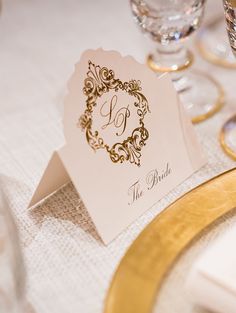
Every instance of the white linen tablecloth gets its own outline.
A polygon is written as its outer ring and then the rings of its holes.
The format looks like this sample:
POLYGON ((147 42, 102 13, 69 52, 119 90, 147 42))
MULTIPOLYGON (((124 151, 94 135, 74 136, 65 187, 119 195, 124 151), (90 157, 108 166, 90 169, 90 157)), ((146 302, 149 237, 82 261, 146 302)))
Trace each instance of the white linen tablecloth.
MULTIPOLYGON (((83 50, 100 47, 117 50, 124 54, 132 54, 139 62, 144 62, 146 53, 153 46, 140 32, 132 20, 128 0, 115 1, 103 0, 98 1, 58 0, 5 0, 2 4, 2 13, 0 19, 0 82, 1 86, 0 103, 0 173, 4 182, 4 188, 20 231, 27 272, 27 297, 36 313, 101 313, 106 292, 115 269, 127 248, 148 223, 169 204, 181 195, 197 185, 236 165, 221 151, 218 141, 218 132, 222 123, 236 110, 235 72, 215 67, 198 58, 195 65, 212 73, 224 86, 227 93, 227 104, 221 112, 209 120, 195 127, 208 158, 208 164, 189 179, 170 193, 154 207, 150 209, 117 237, 109 246, 104 246, 97 236, 95 229, 72 184, 66 186, 38 207, 28 210, 27 205, 53 150, 63 143, 61 117, 67 81, 83 50)), ((190 313, 205 312, 193 306, 183 287, 185 277, 197 254, 212 240, 221 233, 231 224, 236 222, 236 217, 232 212, 225 221, 205 236, 182 257, 166 280, 154 311, 162 313, 190 313)))

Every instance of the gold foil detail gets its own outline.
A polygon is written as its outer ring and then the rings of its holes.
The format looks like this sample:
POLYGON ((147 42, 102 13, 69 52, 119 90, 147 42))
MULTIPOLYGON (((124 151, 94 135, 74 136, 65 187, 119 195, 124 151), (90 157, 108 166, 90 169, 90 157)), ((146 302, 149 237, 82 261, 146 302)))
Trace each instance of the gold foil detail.
POLYGON ((111 161, 115 163, 122 163, 126 161, 140 166, 141 152, 142 148, 146 145, 146 142, 149 137, 149 133, 144 124, 144 118, 149 109, 147 98, 142 93, 141 82, 138 80, 131 80, 127 82, 123 82, 119 79, 115 78, 115 74, 113 70, 93 64, 90 60, 88 63, 88 70, 86 79, 84 81, 84 85, 83 92, 87 98, 86 103, 86 109, 79 119, 78 125, 86 134, 86 139, 88 143, 94 151, 101 149, 105 149, 109 154, 111 161), (110 147, 99 134, 98 130, 92 130, 93 122, 93 112, 94 108, 97 104, 97 100, 111 90, 118 91, 124 91, 135 98, 134 106, 137 108, 137 113, 139 120, 139 126, 133 130, 131 135, 126 138, 123 142, 117 142, 110 147))

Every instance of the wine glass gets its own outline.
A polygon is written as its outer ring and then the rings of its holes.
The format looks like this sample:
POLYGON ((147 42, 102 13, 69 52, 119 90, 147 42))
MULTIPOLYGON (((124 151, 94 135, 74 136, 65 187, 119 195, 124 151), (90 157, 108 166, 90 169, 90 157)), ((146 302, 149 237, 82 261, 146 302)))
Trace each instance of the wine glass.
POLYGON ((8 206, 1 192, 1 179, 0 182, 0 313, 23 313, 24 305, 24 271, 22 258, 20 250, 17 230, 12 217, 8 206))
POLYGON ((201 56, 208 61, 216 65, 229 69, 236 69, 236 61, 233 54, 229 43, 225 41, 226 33, 224 17, 219 16, 216 20, 210 22, 205 26, 201 30, 197 36, 196 41, 196 45, 201 56))
POLYGON ((206 8, 207 20, 196 36, 196 40, 195 42, 199 52, 203 58, 212 63, 216 65, 224 67, 230 69, 236 69, 236 60, 232 52, 229 42, 224 39, 227 35, 225 25, 224 13, 223 8, 222 0, 208 0, 206 8))
POLYGON ((226 27, 228 34, 230 44, 235 57, 236 57, 236 0, 223 0, 225 15, 227 27, 226 27))
MULTIPOLYGON (((220 141, 221 145, 224 150, 232 159, 236 160, 236 114, 230 118, 223 126, 220 133, 220 141)), ((230 44, 234 55, 236 58, 236 0, 223 0, 224 9, 226 22, 226 27, 230 44)))
POLYGON ((194 70, 190 68, 194 60, 194 55, 184 44, 187 38, 198 28, 202 21, 205 3, 205 0, 130 0, 131 9, 137 23, 144 33, 148 34, 156 44, 156 50, 148 56, 147 61, 148 66, 156 72, 170 72, 175 86, 186 109, 191 117, 193 122, 196 123, 204 120, 216 113, 222 106, 224 101, 224 92, 220 84, 208 74, 203 72, 194 70))

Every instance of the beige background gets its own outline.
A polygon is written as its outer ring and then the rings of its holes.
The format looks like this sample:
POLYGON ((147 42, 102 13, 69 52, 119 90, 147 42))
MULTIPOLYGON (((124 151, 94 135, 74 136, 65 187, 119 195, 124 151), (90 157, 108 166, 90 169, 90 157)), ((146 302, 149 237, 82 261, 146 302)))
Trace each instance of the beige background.
MULTIPOLYGON (((210 120, 195 127, 204 149, 208 155, 209 164, 187 181, 172 192, 136 221, 107 247, 101 243, 88 216, 71 184, 65 187, 46 202, 32 210, 27 210, 26 207, 53 150, 63 143, 61 119, 62 100, 65 93, 65 83, 71 74, 75 63, 84 49, 102 46, 107 49, 116 49, 125 54, 133 55, 142 62, 151 45, 139 32, 131 18, 128 1, 124 0, 116 1, 103 0, 97 1, 58 0, 53 1, 19 0, 4 0, 0 24, 0 80, 1 84, 0 109, 0 171, 4 176, 6 192, 21 233, 21 240, 28 272, 28 298, 37 313, 69 313, 74 312, 97 313, 102 312, 103 301, 113 273, 120 259, 133 240, 157 213, 182 194, 207 179, 236 165, 222 153, 217 140, 218 132, 222 122, 235 111, 235 72, 214 67, 199 59, 196 64, 201 68, 210 71, 225 87, 228 97, 227 105, 222 112, 210 120)), ((175 267, 162 290, 155 312, 166 313, 193 313, 204 312, 192 306, 189 295, 184 292, 183 285, 188 271, 197 254, 213 239, 236 221, 234 215, 204 237, 191 249, 185 255, 175 267)))

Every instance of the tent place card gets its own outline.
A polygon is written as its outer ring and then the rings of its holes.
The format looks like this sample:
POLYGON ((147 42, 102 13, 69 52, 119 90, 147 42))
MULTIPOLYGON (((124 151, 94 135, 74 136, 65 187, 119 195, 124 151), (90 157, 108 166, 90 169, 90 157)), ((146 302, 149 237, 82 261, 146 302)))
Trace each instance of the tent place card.
POLYGON ((86 51, 77 65, 68 86, 68 94, 65 100, 63 125, 66 144, 54 152, 42 178, 34 194, 30 204, 32 206, 67 182, 71 180, 83 201, 102 239, 106 244, 110 241, 139 216, 175 187, 197 170, 204 164, 204 158, 195 136, 193 128, 180 103, 168 73, 158 77, 144 65, 139 64, 130 56, 123 57, 117 52, 99 49, 86 51))

